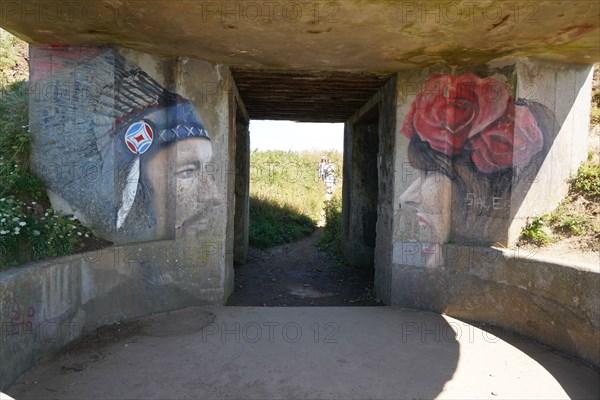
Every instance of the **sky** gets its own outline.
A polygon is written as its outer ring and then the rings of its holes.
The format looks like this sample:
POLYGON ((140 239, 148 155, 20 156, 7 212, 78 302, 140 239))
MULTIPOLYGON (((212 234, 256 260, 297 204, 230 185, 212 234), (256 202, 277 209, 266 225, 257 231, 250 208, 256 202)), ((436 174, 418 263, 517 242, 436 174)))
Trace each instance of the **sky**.
POLYGON ((250 120, 250 146, 251 150, 291 150, 295 151, 312 150, 336 150, 343 153, 343 137, 344 123, 299 123, 291 121, 250 120))

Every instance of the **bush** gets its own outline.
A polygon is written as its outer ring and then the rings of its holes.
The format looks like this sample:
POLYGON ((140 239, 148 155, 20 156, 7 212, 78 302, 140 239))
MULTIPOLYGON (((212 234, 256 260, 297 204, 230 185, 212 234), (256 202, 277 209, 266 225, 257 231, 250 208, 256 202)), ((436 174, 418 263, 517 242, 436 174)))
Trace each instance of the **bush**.
POLYGON ((81 226, 74 216, 66 217, 55 214, 52 209, 46 209, 44 213, 40 211, 40 206, 34 201, 27 203, 12 196, 6 198, 0 198, 0 267, 7 267, 21 263, 73 253, 77 246, 81 246, 82 237, 89 237, 89 232, 81 226))
POLYGON ((554 239, 552 235, 548 230, 546 223, 546 216, 534 217, 531 222, 530 221, 522 232, 522 237, 528 241, 537 245, 542 246, 551 243, 554 239))
POLYGON ((580 166, 576 177, 571 180, 571 193, 582 195, 582 196, 591 200, 596 200, 600 198, 600 162, 587 161, 580 166))
POLYGON ((21 81, 0 89, 0 183, 0 198, 10 194, 37 199, 44 195, 45 191, 43 182, 33 175, 29 169, 29 157, 30 137, 28 128, 28 81, 21 81))
POLYGON ((339 253, 341 242, 341 222, 342 202, 340 197, 336 195, 329 200, 325 202, 325 225, 323 234, 319 239, 319 246, 324 249, 329 249, 339 253))

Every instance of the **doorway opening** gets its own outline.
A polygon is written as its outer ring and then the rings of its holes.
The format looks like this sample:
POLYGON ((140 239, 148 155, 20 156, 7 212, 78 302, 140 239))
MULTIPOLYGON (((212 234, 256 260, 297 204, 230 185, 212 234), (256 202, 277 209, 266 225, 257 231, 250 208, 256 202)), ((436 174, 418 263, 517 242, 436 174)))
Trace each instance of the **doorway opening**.
POLYGON ((378 161, 379 145, 379 105, 377 104, 367 111, 358 121, 346 125, 345 146, 348 156, 344 165, 344 176, 348 177, 344 191, 342 213, 342 252, 349 264, 355 267, 373 268, 376 239, 377 215, 379 184, 378 161))
POLYGON ((342 177, 344 128, 342 124, 297 123, 290 121, 277 121, 251 120, 250 125, 249 237, 250 245, 246 262, 235 266, 235 290, 228 303, 232 305, 262 305, 273 306, 372 305, 372 276, 347 266, 341 259, 341 211, 343 183, 342 177), (324 208, 328 212, 325 219, 324 208))
MULTIPOLYGON (((236 130, 236 227, 243 212, 248 212, 247 243, 241 238, 242 228, 236 228, 235 249, 246 247, 246 253, 236 250, 235 286, 228 305, 309 306, 378 305, 373 287, 380 177, 377 166, 380 140, 379 108, 389 113, 396 109, 392 99, 381 108, 383 92, 379 89, 386 85, 385 97, 396 92, 389 75, 335 72, 252 70, 232 68, 232 74, 236 89, 234 94, 250 124, 236 130), (314 124, 307 123, 338 123, 339 135, 338 154, 317 145, 329 138, 328 132, 316 133, 314 124), (266 146, 260 144, 254 129, 270 121, 288 125, 275 130, 270 138, 265 138, 266 146), (275 145, 282 139, 294 143, 282 148, 275 145), (299 130, 298 141, 294 142, 294 130, 299 130), (312 189, 316 196, 306 195, 312 189)), ((385 125, 386 135, 391 134, 395 127, 385 125)))

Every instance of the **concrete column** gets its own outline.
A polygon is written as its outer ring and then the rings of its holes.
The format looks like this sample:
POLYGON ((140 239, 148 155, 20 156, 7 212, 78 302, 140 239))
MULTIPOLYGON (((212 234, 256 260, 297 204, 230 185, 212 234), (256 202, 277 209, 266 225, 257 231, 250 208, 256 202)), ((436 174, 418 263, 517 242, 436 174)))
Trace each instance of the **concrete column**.
POLYGON ((547 118, 546 125, 551 134, 546 136, 548 143, 547 155, 538 161, 534 167, 524 171, 523 182, 519 184, 511 199, 511 219, 507 234, 509 244, 514 243, 518 238, 529 217, 553 210, 568 193, 568 178, 576 173, 579 166, 587 159, 593 66, 552 63, 519 58, 515 65, 516 77, 516 96, 533 103, 540 104, 546 111, 547 118))
POLYGON ((235 158, 236 166, 235 189, 235 205, 234 228, 234 261, 237 265, 245 263, 247 257, 249 246, 249 202, 250 162, 250 147, 249 122, 240 109, 236 113, 236 121, 235 125, 236 129, 236 147, 235 158))
POLYGON ((537 338, 546 338, 557 347, 579 354, 597 334, 596 323, 586 310, 578 314, 572 330, 555 321, 574 316, 572 311, 595 301, 595 296, 581 289, 590 280, 566 265, 546 266, 543 262, 529 259, 517 251, 500 250, 514 244, 528 218, 553 210, 567 193, 567 179, 586 158, 591 89, 592 66, 556 64, 547 62, 520 59, 498 66, 488 65, 470 70, 416 71, 398 74, 397 119, 394 204, 394 225, 390 304, 442 312, 468 319, 488 322, 537 338), (568 288, 559 287, 559 282, 569 282, 568 288), (469 110, 477 110, 477 116, 469 116, 469 110), (564 306, 557 300, 547 301, 564 297, 564 306))
POLYGON ((351 265, 365 266, 374 265, 375 287, 378 297, 388 304, 390 300, 391 267, 392 255, 395 147, 396 137, 396 79, 392 78, 346 123, 345 128, 343 205, 342 212, 342 248, 345 257, 351 265))
POLYGON ((351 124, 346 124, 344 156, 344 187, 342 225, 342 249, 344 256, 350 265, 354 266, 373 265, 373 260, 376 235, 378 182, 377 159, 379 136, 378 123, 379 111, 377 105, 368 119, 351 124))
POLYGON ((33 46, 31 51, 32 91, 41 95, 31 97, 32 165, 51 190, 53 205, 68 213, 76 212, 97 235, 124 245, 126 259, 115 260, 114 270, 102 272, 121 276, 120 288, 114 288, 114 305, 119 303, 119 293, 133 294, 132 309, 141 314, 195 305, 224 303, 233 289, 233 199, 235 170, 235 128, 231 124, 229 115, 231 78, 227 68, 199 60, 162 58, 129 50, 117 50, 105 47, 55 46, 33 46), (70 169, 50 167, 58 160, 70 169), (131 267, 126 272, 117 268, 125 262, 131 267), (127 138, 137 141, 130 146, 127 138))

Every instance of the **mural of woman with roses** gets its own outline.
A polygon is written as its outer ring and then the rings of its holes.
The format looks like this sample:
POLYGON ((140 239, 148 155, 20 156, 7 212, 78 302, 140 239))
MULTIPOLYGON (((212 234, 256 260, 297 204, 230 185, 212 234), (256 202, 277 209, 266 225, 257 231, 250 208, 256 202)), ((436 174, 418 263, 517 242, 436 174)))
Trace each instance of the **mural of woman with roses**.
POLYGON ((523 190, 524 177, 534 177, 546 154, 553 138, 554 117, 549 109, 538 103, 520 99, 515 100, 509 95, 509 85, 493 77, 481 78, 471 72, 460 75, 436 74, 429 77, 413 102, 399 133, 409 138, 408 157, 410 164, 422 173, 400 196, 401 206, 417 210, 416 218, 421 229, 421 239, 427 242, 422 250, 426 266, 437 266, 443 264, 440 243, 451 241, 466 243, 489 244, 498 241, 499 232, 505 231, 511 217, 511 196, 523 190))

